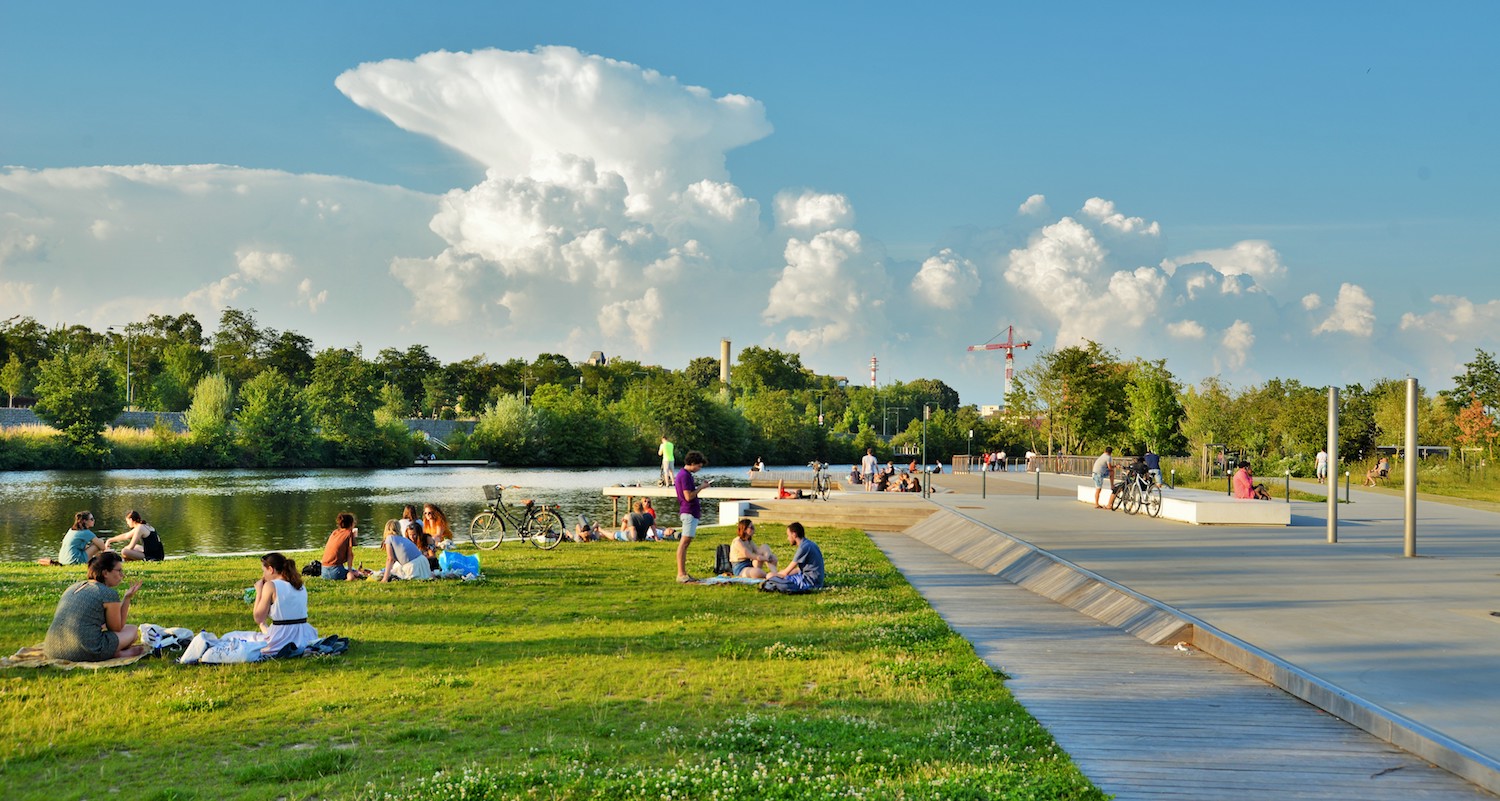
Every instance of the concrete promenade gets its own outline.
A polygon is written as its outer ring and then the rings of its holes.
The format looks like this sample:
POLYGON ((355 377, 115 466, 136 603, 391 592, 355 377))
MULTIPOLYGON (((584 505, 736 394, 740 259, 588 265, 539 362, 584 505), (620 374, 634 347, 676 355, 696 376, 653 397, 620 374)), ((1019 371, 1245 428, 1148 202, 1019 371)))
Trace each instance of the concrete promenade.
POLYGON ((1003 533, 1178 613, 1207 641, 1231 643, 1247 668, 1273 678, 1301 697, 1323 697, 1342 716, 1490 790, 1500 790, 1500 617, 1489 614, 1500 609, 1500 513, 1425 500, 1418 507, 1417 559, 1402 558, 1402 500, 1399 495, 1353 488, 1353 504, 1340 506, 1340 543, 1326 543, 1324 503, 1294 502, 1291 527, 1196 526, 1096 510, 1073 499, 1072 488, 1088 479, 1044 474, 1042 499, 1033 499, 1034 476, 992 473, 985 477, 990 498, 979 498, 979 475, 942 475, 936 486, 954 491, 935 495, 933 501, 957 517, 1003 533))

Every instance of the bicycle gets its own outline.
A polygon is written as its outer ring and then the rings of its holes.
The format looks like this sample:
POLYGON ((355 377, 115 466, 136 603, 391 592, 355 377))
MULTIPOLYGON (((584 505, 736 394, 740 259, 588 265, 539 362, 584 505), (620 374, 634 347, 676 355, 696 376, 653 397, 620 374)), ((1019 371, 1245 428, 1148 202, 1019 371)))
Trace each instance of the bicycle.
POLYGON ((1126 513, 1133 515, 1144 509, 1151 518, 1159 517, 1162 501, 1160 485, 1155 482, 1150 475, 1127 473, 1124 480, 1113 485, 1110 510, 1123 508, 1126 513))
POLYGON ((827 501, 832 482, 831 477, 825 471, 829 465, 815 460, 807 465, 812 468, 814 473, 811 485, 811 497, 827 501))
MULTIPOLYGON (((552 550, 563 538, 565 531, 559 504, 543 505, 529 498, 518 507, 503 504, 503 485, 484 485, 482 489, 488 504, 485 510, 476 515, 471 522, 468 535, 472 545, 487 550, 494 550, 505 542, 528 542, 539 549, 552 550)), ((520 488, 512 484, 511 489, 520 488)))

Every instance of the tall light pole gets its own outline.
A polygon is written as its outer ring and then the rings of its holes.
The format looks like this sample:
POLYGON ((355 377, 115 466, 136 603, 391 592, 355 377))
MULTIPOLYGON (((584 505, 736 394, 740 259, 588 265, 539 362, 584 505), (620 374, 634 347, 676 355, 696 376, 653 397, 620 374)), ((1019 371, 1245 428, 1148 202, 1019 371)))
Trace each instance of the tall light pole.
POLYGON ((107 327, 108 332, 118 329, 124 332, 127 343, 127 409, 133 409, 132 354, 133 334, 126 325, 114 325, 107 327))

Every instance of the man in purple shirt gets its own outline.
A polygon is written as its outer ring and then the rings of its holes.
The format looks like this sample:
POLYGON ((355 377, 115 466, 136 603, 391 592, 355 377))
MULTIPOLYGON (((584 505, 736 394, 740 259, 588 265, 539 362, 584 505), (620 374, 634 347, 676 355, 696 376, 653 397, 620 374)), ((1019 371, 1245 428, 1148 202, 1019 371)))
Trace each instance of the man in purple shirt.
MULTIPOLYGON (((698 497, 700 489, 693 476, 707 463, 705 457, 699 452, 694 450, 687 453, 684 459, 684 467, 676 473, 674 484, 682 523, 682 530, 676 556, 677 578, 678 583, 689 583, 697 580, 687 573, 685 565, 687 550, 696 533, 701 517, 701 504, 698 497)), ((702 487, 709 486, 706 481, 702 487)))

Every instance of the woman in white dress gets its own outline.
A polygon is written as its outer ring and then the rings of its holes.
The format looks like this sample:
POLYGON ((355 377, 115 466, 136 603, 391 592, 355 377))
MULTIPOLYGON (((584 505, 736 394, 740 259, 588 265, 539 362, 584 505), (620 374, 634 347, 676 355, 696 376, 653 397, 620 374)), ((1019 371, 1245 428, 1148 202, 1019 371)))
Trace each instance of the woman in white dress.
POLYGON ((250 662, 280 655, 289 644, 300 650, 320 639, 316 629, 308 623, 307 594, 295 562, 278 552, 271 552, 262 557, 263 576, 255 582, 252 615, 259 630, 230 632, 220 638, 206 631, 198 633, 179 661, 184 664, 250 662))

